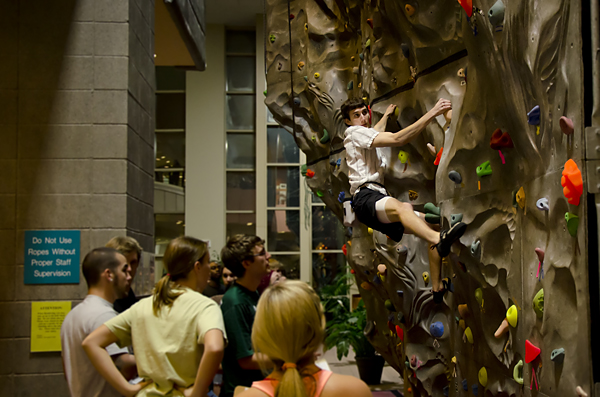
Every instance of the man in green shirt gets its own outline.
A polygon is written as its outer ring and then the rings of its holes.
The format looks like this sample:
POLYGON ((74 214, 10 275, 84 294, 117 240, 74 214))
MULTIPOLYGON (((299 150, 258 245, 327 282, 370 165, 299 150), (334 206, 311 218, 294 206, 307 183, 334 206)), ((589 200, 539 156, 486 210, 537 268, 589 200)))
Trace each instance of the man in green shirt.
POLYGON ((236 386, 243 386, 250 387, 253 382, 264 378, 259 365, 259 360, 263 361, 259 354, 253 351, 251 339, 251 334, 259 296, 257 290, 262 278, 268 273, 270 254, 266 251, 263 240, 257 236, 235 235, 229 239, 226 245, 221 252, 221 257, 224 264, 237 278, 235 284, 227 290, 223 298, 221 307, 228 337, 228 344, 225 350, 223 362, 223 385, 219 397, 232 397, 236 386))

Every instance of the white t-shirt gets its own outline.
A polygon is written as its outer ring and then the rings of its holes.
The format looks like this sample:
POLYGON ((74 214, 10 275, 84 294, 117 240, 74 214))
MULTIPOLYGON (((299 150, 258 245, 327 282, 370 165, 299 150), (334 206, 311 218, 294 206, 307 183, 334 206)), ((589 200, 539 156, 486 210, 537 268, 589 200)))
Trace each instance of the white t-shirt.
MULTIPOLYGON (((384 171, 387 165, 386 159, 380 148, 371 148, 372 143, 379 133, 376 129, 359 126, 351 126, 346 129, 345 134, 344 144, 346 151, 346 158, 349 169, 350 194, 354 195, 359 186, 367 182, 376 182, 382 184, 384 177, 384 171)), ((376 185, 368 185, 369 188, 379 191, 384 194, 387 194, 384 188, 376 185)))
MULTIPOLYGON (((85 299, 70 312, 66 316, 61 327, 62 354, 67 380, 72 397, 110 397, 121 395, 96 371, 81 345, 84 339, 97 328, 118 314, 111 303, 95 295, 87 295, 85 299)), ((111 344, 106 349, 111 356, 128 353, 127 348, 120 348, 115 344, 111 344)))

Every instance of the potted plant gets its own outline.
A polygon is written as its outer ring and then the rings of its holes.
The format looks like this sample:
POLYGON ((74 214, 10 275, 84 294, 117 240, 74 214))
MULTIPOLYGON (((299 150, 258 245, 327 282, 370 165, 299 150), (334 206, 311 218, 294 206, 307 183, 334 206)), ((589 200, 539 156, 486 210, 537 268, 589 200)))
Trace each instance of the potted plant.
POLYGON ((360 377, 365 383, 372 385, 380 383, 383 368, 385 361, 382 356, 376 354, 375 350, 364 334, 364 330, 367 323, 366 309, 362 300, 354 311, 350 310, 348 295, 353 278, 343 267, 330 284, 321 289, 321 297, 326 317, 326 328, 325 351, 335 347, 338 360, 348 356, 350 345, 354 351, 360 377))

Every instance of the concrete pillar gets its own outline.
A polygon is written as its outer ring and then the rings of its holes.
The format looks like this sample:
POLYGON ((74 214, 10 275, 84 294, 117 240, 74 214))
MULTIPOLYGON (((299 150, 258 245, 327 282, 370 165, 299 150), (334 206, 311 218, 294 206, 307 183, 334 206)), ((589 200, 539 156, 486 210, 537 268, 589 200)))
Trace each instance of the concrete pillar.
POLYGON ((68 392, 62 371, 60 353, 29 353, 31 301, 70 300, 76 303, 86 295, 86 285, 82 277, 79 285, 23 285, 23 243, 25 230, 52 229, 73 229, 81 231, 81 257, 91 248, 104 245, 111 236, 128 234, 136 238, 147 252, 153 252, 154 90, 154 0, 0 0, 0 143, 0 308, 0 395, 30 395, 67 396, 68 392))

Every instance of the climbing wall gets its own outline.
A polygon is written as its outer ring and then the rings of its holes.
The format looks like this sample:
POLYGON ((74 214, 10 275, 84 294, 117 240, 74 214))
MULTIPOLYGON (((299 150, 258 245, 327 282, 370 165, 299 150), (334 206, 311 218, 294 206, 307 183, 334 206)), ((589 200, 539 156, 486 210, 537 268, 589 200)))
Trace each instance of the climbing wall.
POLYGON ((266 104, 278 122, 287 128, 306 155, 305 182, 341 220, 343 212, 339 197, 350 194, 343 142, 345 127, 338 107, 349 97, 363 97, 370 106, 374 125, 390 103, 398 106, 398 113, 389 119, 386 130, 394 133, 416 121, 441 98, 452 100, 453 112, 436 118, 419 137, 405 147, 385 149, 388 162, 384 183, 392 195, 434 218, 439 214, 443 228, 462 219, 469 227, 443 264, 442 276, 452 281, 453 291, 445 295, 444 303, 435 305, 432 298, 426 243, 406 234, 399 244, 357 223, 347 231, 347 255, 368 310, 369 324, 365 332, 377 349, 405 379, 405 396, 507 396, 530 395, 565 396, 591 392, 591 370, 585 200, 578 200, 582 192, 583 125, 580 2, 565 0, 482 1, 426 0, 267 0, 266 54, 267 80, 266 104), (427 150, 427 142, 435 145, 437 157, 427 150))

